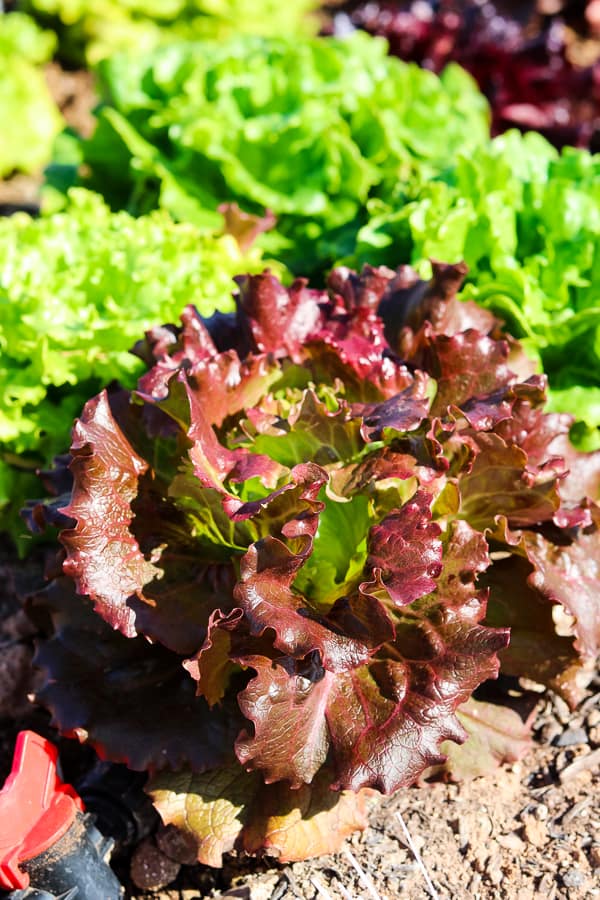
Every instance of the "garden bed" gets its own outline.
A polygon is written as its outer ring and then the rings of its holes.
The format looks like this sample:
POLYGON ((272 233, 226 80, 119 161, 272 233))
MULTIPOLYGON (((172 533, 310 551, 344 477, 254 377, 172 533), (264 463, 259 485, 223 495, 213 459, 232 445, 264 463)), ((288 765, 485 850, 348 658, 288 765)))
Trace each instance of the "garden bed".
MULTIPOLYGON (((129 900, 151 897, 164 900, 195 900, 202 897, 234 897, 249 900, 314 900, 422 899, 433 895, 425 880, 430 877, 441 900, 581 900, 600 896, 600 676, 596 675, 589 683, 577 708, 572 712, 564 700, 534 683, 506 676, 484 686, 486 700, 511 707, 532 723, 532 747, 518 759, 487 775, 449 784, 431 774, 430 783, 401 789, 390 798, 370 797, 368 828, 348 838, 339 853, 283 865, 267 855, 252 858, 239 853, 225 855, 222 869, 201 865, 183 865, 169 856, 171 833, 156 821, 113 859, 129 900), (420 852, 427 876, 419 865, 420 852)), ((95 762, 91 747, 58 736, 47 711, 33 703, 33 694, 43 681, 32 662, 37 642, 46 637, 24 612, 25 598, 43 587, 45 561, 54 551, 37 544, 27 559, 22 561, 7 538, 0 545, 0 786, 9 772, 15 739, 20 730, 30 728, 59 744, 65 779, 75 783, 95 762)), ((93 130, 92 110, 97 101, 92 75, 84 70, 70 70, 52 61, 44 70, 49 88, 68 126, 86 138, 93 130)), ((19 209, 36 213, 42 177, 18 174, 0 183, 0 207, 5 215, 19 209)), ((372 229, 362 229, 364 262, 374 252, 387 253, 386 233, 405 235, 408 224, 385 215, 372 229)), ((146 208, 147 195, 136 188, 130 198, 135 213, 146 208)), ((315 252, 315 279, 321 278, 330 259, 318 260, 315 252)), ((575 42, 576 54, 594 53, 597 37, 586 48, 575 42)), ((128 174, 144 183, 138 158, 128 174)), ((510 157, 510 146, 526 148, 514 134, 504 152, 510 157)), ((497 162, 481 153, 482 165, 494 169, 497 162)), ((146 181, 156 192, 158 181, 151 171, 146 181)), ((599 465, 596 461, 588 472, 588 488, 599 465)), ((523 751, 528 740, 523 734, 515 743, 523 751)), ((572 284, 586 285, 587 274, 572 284)), ((328 248, 332 260, 342 252, 328 248)), ((428 245, 424 256, 436 256, 428 245)), ((442 231, 446 211, 439 214, 442 231)), ((296 257, 285 261, 294 269, 296 257)), ((101 165, 111 165, 108 153, 101 165)), ((541 235, 546 224, 535 225, 541 235)), ((90 167, 79 170, 89 176, 90 167)), ((110 176, 103 183, 112 187, 110 176)))

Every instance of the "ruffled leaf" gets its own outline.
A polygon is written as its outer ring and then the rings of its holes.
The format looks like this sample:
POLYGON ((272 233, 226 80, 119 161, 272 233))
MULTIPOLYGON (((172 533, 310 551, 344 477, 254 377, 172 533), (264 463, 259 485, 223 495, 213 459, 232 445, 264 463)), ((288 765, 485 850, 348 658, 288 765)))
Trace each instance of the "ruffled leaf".
POLYGON ((128 598, 142 592, 144 585, 155 578, 159 572, 153 564, 144 557, 130 528, 134 515, 131 505, 137 495, 139 479, 147 471, 148 465, 135 451, 115 421, 106 392, 88 402, 74 429, 71 451, 73 456, 71 467, 74 483, 71 501, 61 512, 75 520, 76 526, 62 531, 60 539, 68 552, 63 571, 74 579, 78 592, 92 597, 96 609, 113 626, 129 637, 135 636, 135 615, 127 604, 128 598))
POLYGON ((292 792, 284 785, 263 785, 258 775, 245 773, 238 765, 201 775, 185 772, 155 776, 146 788, 166 825, 174 825, 197 847, 197 860, 204 865, 222 866, 222 854, 237 848, 252 853, 264 850, 284 863, 336 852, 345 838, 355 831, 366 828, 366 793, 335 793, 327 789, 330 775, 326 770, 314 784, 292 792))
POLYGON ((522 720, 518 713, 506 707, 475 700, 471 698, 457 710, 457 716, 467 735, 465 742, 460 746, 450 742, 444 744, 442 748, 447 757, 446 761, 439 771, 454 781, 489 775, 502 764, 518 762, 530 749, 532 744, 530 723, 522 720))
POLYGON ((128 639, 109 627, 93 611, 90 603, 75 594, 71 580, 63 577, 53 582, 49 589, 35 598, 36 610, 49 610, 54 623, 55 635, 40 647, 34 663, 43 670, 44 680, 37 692, 37 699, 51 710, 54 724, 61 732, 91 744, 101 757, 126 764, 133 769, 156 771, 188 765, 195 771, 202 772, 228 763, 232 757, 233 742, 241 724, 239 713, 231 705, 210 711, 205 700, 196 696, 194 682, 184 670, 179 657, 160 646, 152 646, 142 638, 128 639))

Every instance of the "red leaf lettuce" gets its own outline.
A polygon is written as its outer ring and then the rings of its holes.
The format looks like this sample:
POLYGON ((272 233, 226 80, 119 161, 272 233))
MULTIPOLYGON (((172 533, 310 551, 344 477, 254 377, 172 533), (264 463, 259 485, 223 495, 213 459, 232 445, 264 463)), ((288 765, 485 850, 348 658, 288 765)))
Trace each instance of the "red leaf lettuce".
MULTIPOLYGON (((555 418, 543 414, 544 378, 531 374, 517 344, 504 339, 492 315, 455 299, 465 268, 435 264, 432 282, 422 283, 409 268, 334 271, 327 291, 312 290, 300 279, 287 290, 270 273, 240 278, 236 313, 204 320, 189 306, 179 327, 156 328, 136 350, 150 365, 136 392, 103 393, 88 402, 74 430, 70 468, 74 485, 61 512, 64 574, 46 601, 55 620, 56 633, 37 656, 47 676, 40 693, 62 730, 85 737, 106 755, 152 771, 183 768, 184 775, 157 774, 152 790, 165 819, 192 833, 200 859, 214 864, 224 849, 267 846, 291 859, 326 846, 303 831, 296 848, 272 841, 272 823, 247 831, 261 805, 286 818, 299 797, 324 833, 338 821, 341 836, 361 818, 338 810, 329 791, 396 790, 445 760, 439 744, 466 738, 457 710, 506 658, 508 672, 551 684, 576 701, 581 667, 599 650, 600 618, 596 582, 600 557, 598 508, 585 495, 592 483, 576 454, 555 431, 555 418), (194 812, 174 812, 171 794, 183 776, 194 812), (571 637, 556 634, 551 611, 558 606, 575 620, 571 637), (212 814, 225 816, 230 825, 221 836, 209 834, 212 814), (528 651, 537 637, 553 656, 528 651), (215 785, 233 784, 231 797, 215 791, 215 785), (509 625, 518 639, 507 651, 509 625)), ((527 740, 510 719, 509 730, 522 749, 527 740)), ((485 753, 511 755, 500 743, 485 753)), ((463 722, 490 718, 464 712, 463 722)), ((31 517, 38 524, 44 515, 38 506, 31 517)))

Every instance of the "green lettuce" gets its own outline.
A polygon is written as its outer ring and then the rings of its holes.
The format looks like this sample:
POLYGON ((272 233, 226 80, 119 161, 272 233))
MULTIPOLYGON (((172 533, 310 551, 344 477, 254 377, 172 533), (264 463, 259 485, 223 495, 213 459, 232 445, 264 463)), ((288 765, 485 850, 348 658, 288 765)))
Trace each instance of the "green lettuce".
POLYGON ((488 105, 469 76, 457 67, 449 67, 441 78, 388 56, 385 42, 357 33, 344 40, 238 37, 223 42, 175 43, 145 55, 112 57, 99 67, 100 85, 107 101, 92 139, 82 144, 82 158, 88 174, 82 183, 103 193, 111 206, 139 214, 160 206, 177 218, 203 225, 218 223, 217 207, 224 201, 235 201, 248 212, 262 213, 268 208, 277 216, 277 227, 262 238, 262 246, 302 275, 325 270, 336 259, 352 251, 358 229, 367 221, 367 203, 374 197, 389 198, 398 185, 426 182, 437 175, 459 150, 469 151, 486 143, 488 132, 488 105))
POLYGON ((0 145, 0 178, 15 172, 36 173, 50 160, 53 142, 62 126, 62 118, 52 98, 40 67, 52 57, 56 42, 55 36, 50 32, 40 30, 34 21, 26 15, 18 13, 0 15, 0 70, 4 73, 0 81, 0 120, 3 124, 0 145))
POLYGON ((240 271, 260 271, 263 267, 262 253, 258 249, 241 250, 232 234, 217 236, 200 232, 192 225, 177 225, 162 211, 136 220, 124 212, 113 214, 98 196, 79 188, 70 193, 70 208, 65 212, 34 221, 23 213, 0 222, 0 531, 12 530, 16 536, 26 531, 15 516, 25 497, 40 490, 33 473, 68 445, 71 423, 92 391, 116 379, 132 387, 144 366, 127 351, 153 323, 172 320, 190 302, 196 303, 205 314, 232 308, 233 275, 240 271))
POLYGON ((465 260, 469 267, 468 283, 462 295, 484 305, 505 320, 508 330, 520 339, 550 378, 550 409, 573 414, 580 420, 572 433, 579 445, 592 450, 600 445, 600 156, 566 147, 561 154, 535 132, 522 135, 513 130, 472 151, 459 153, 454 163, 439 176, 410 190, 400 186, 387 197, 369 202, 370 221, 359 232, 356 248, 349 258, 351 262, 391 263, 399 257, 414 264, 425 274, 431 257, 452 261, 465 260))
POLYGON ((85 58, 90 64, 113 54, 117 50, 149 50, 174 38, 223 38, 233 33, 242 33, 270 35, 315 33, 318 27, 318 18, 312 14, 318 5, 318 0, 292 0, 282 3, 277 0, 27 0, 24 5, 31 13, 52 24, 62 34, 58 53, 68 60, 80 62, 85 58))

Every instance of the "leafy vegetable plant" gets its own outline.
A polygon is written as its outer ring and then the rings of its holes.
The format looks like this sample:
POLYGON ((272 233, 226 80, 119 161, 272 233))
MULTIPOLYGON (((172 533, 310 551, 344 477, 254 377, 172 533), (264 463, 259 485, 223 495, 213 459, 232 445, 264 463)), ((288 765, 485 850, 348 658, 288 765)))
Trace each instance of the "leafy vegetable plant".
POLYGON ((600 555, 599 455, 579 454, 568 442, 569 417, 543 412, 544 378, 533 373, 519 345, 500 336, 498 323, 488 311, 455 299, 465 267, 436 264, 431 282, 420 281, 413 269, 365 268, 360 276, 341 268, 331 273, 327 291, 314 290, 298 279, 288 290, 270 273, 240 277, 236 312, 204 319, 189 305, 179 327, 156 327, 136 349, 150 366, 133 392, 103 392, 88 402, 74 429, 69 471, 58 468, 53 478, 64 494, 50 506, 32 505, 29 514, 34 527, 57 521, 64 552, 62 572, 33 603, 53 616, 56 634, 39 649, 37 662, 46 675, 39 694, 61 731, 93 744, 103 756, 152 772, 149 790, 164 819, 184 832, 186 852, 213 866, 233 847, 295 859, 332 850, 344 834, 363 823, 364 790, 395 791, 443 760, 439 743, 473 736, 471 763, 454 758, 455 770, 478 766, 481 756, 521 753, 526 739, 505 710, 496 714, 469 698, 480 683, 502 671, 553 686, 575 704, 600 640, 600 602, 596 585, 600 555))
POLYGON ((457 67, 449 67, 441 78, 387 56, 385 43, 360 33, 347 40, 233 38, 226 42, 175 43, 143 56, 116 55, 98 69, 107 104, 101 111, 95 135, 82 145, 83 160, 90 174, 84 184, 102 192, 111 206, 139 214, 161 205, 178 219, 219 227, 218 206, 223 202, 237 202, 245 211, 262 214, 268 208, 277 216, 276 228, 263 237, 262 246, 294 270, 304 272, 313 265, 323 271, 353 248, 357 230, 366 219, 366 202, 373 196, 389 197, 395 186, 429 178, 438 173, 460 148, 468 150, 484 143, 488 133, 488 107, 468 75, 457 67))
POLYGON ((314 0, 288 0, 287 4, 272 0, 125 0, 104 0, 100 3, 95 0, 25 0, 24 5, 29 11, 57 29, 60 34, 59 54, 68 61, 81 63, 85 57, 90 64, 111 55, 117 50, 149 50, 160 44, 178 38, 211 38, 222 39, 234 33, 245 33, 267 35, 314 34, 318 27, 318 17, 310 15, 319 4, 314 0))
POLYGON ((461 153, 443 174, 411 192, 401 188, 386 198, 369 203, 370 220, 358 234, 356 253, 348 258, 355 264, 366 260, 389 264, 398 258, 417 263, 424 273, 430 256, 455 261, 465 259, 470 269, 464 298, 473 298, 503 318, 510 332, 522 339, 528 353, 540 363, 550 380, 552 408, 574 414, 579 421, 575 436, 583 449, 600 447, 600 345, 598 338, 600 323, 600 157, 568 147, 560 154, 536 133, 522 135, 512 130, 473 152, 461 153))
POLYGON ((63 123, 58 109, 51 96, 40 66, 52 57, 55 46, 55 36, 50 32, 41 30, 32 19, 22 13, 0 14, 0 70, 4 73, 0 81, 0 120, 3 124, 0 145, 0 178, 15 172, 36 173, 50 160, 53 142, 63 123))
POLYGON ((67 212, 34 221, 24 214, 0 221, 0 504, 3 531, 10 529, 16 538, 25 530, 16 515, 25 498, 37 490, 34 469, 47 463, 67 445, 71 424, 88 397, 115 378, 132 387, 143 366, 128 351, 142 332, 157 320, 173 319, 190 300, 204 313, 231 308, 232 275, 242 267, 256 271, 263 266, 260 250, 241 250, 233 235, 202 234, 191 225, 175 225, 165 212, 136 220, 126 213, 112 214, 98 195, 76 189, 67 212))

